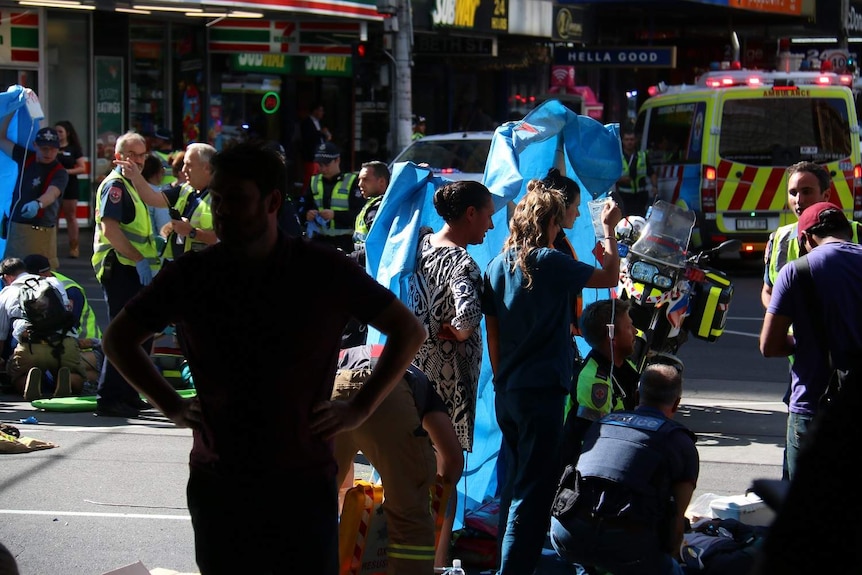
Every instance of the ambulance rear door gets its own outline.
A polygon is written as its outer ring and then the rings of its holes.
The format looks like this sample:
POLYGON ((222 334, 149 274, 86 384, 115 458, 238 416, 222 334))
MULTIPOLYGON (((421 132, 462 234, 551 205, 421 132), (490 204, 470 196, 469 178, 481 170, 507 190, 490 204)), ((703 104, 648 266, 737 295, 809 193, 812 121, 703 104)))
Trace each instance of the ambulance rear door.
POLYGON ((801 161, 811 161, 825 166, 833 178, 831 200, 839 204, 852 216, 854 181, 854 167, 859 164, 859 143, 857 122, 851 92, 845 87, 796 86, 778 87, 765 86, 760 88, 743 87, 722 89, 716 113, 717 125, 715 145, 717 150, 715 229, 716 239, 735 237, 752 246, 755 251, 763 251, 769 233, 782 225, 796 221, 796 217, 786 208, 786 167, 801 161))

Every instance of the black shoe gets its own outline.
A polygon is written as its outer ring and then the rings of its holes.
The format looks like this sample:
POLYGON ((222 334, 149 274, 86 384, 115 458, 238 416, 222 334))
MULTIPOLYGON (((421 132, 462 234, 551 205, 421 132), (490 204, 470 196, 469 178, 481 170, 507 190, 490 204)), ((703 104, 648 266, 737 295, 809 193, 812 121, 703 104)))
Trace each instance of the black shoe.
POLYGON ((118 400, 112 401, 101 401, 97 403, 97 408, 94 414, 101 417, 116 417, 130 419, 137 418, 139 414, 139 410, 135 407, 118 400))
POLYGON ((141 411, 152 410, 155 408, 148 403, 148 402, 138 397, 133 400, 130 403, 131 406, 141 411))

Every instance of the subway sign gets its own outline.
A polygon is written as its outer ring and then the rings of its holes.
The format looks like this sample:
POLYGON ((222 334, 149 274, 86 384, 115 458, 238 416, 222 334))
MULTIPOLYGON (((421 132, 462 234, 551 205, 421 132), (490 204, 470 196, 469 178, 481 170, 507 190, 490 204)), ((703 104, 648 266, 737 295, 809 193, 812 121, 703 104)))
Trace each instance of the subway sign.
POLYGON ((672 47, 624 47, 602 48, 554 48, 554 64, 563 65, 573 65, 583 67, 614 67, 637 68, 643 67, 662 68, 676 68, 676 46, 672 47))

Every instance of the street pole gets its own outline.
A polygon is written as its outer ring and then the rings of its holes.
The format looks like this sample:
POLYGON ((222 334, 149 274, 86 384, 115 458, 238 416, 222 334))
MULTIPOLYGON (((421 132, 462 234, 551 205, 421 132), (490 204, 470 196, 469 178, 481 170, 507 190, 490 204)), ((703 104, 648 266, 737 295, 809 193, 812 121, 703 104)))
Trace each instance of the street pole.
POLYGON ((395 38, 395 68, 394 91, 392 104, 395 112, 395 147, 393 151, 393 156, 410 144, 412 133, 412 75, 411 71, 413 39, 412 14, 410 0, 398 0, 397 8, 398 28, 395 38))
POLYGON ((840 0, 840 18, 838 34, 838 41, 839 49, 844 51, 845 53, 849 53, 849 35, 848 22, 850 9, 849 0, 840 0))

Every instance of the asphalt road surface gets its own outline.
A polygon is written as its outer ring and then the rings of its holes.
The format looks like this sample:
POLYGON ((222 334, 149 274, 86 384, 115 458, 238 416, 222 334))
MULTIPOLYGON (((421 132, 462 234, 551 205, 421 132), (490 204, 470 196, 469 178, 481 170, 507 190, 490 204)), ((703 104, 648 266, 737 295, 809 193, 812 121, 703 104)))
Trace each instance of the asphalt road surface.
MULTIPOLYGON (((184 497, 191 432, 174 428, 166 419, 155 415, 135 421, 98 418, 89 413, 70 414, 37 412, 27 403, 11 395, 0 395, 0 421, 16 424, 24 434, 58 444, 59 448, 17 455, 0 455, 0 540, 15 553, 23 575, 97 575, 140 560, 150 569, 161 568, 196 574, 192 534, 184 497), (18 420, 35 415, 39 424, 20 424, 18 420)), ((686 366, 683 404, 678 417, 697 434, 701 463, 700 480, 695 494, 735 495, 744 493, 756 477, 780 478, 786 409, 781 401, 788 377, 786 360, 761 358, 757 341, 763 314, 759 301, 760 267, 755 261, 724 266, 733 277, 736 289, 725 334, 714 344, 691 339, 679 353, 686 366)), ((62 259, 61 270, 83 284, 98 315, 106 320, 106 310, 88 261, 89 250, 82 249, 83 260, 62 259)), ((272 509, 287 521, 303 521, 286 510, 272 509)), ((368 468, 359 465, 359 473, 368 474, 368 468)), ((83 236, 82 248, 91 236, 83 236)))

